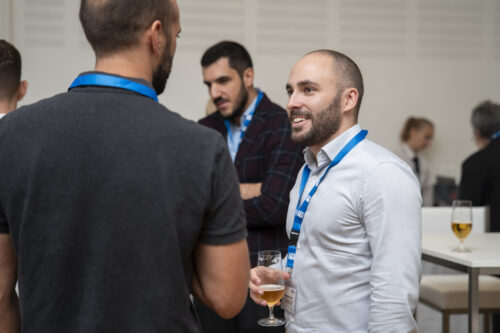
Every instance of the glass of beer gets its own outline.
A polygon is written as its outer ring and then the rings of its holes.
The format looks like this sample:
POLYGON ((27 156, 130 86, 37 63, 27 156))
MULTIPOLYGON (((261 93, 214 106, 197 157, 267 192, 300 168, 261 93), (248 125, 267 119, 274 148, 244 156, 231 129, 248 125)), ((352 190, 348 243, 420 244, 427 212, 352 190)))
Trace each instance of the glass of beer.
POLYGON ((258 320, 258 324, 262 326, 281 326, 286 322, 282 319, 276 318, 273 313, 273 308, 276 303, 281 300, 284 294, 285 288, 282 271, 282 259, 280 251, 262 251, 258 253, 257 274, 261 282, 260 288, 263 289, 264 293, 258 296, 266 302, 269 309, 269 317, 267 318, 258 320))
POLYGON ((472 204, 470 200, 454 200, 452 204, 452 214, 451 225, 453 232, 460 241, 459 247, 456 248, 452 251, 459 252, 470 252, 470 250, 466 249, 463 244, 464 239, 469 235, 472 229, 472 204))

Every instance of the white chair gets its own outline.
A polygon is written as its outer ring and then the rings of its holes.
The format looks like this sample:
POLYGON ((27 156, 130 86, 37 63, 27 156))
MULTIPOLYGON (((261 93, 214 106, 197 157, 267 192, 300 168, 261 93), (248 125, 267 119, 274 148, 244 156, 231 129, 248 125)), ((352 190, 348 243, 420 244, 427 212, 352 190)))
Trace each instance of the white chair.
MULTIPOLYGON (((425 274, 430 272, 423 271, 424 275, 423 274, 420 286, 420 302, 429 306, 442 313, 442 333, 448 333, 450 329, 449 321, 451 314, 468 313, 468 276, 465 274, 439 274, 437 275, 425 274)), ((489 314, 496 312, 500 312, 500 279, 490 276, 480 276, 479 281, 479 310, 484 316, 484 332, 489 332, 489 314)), ((451 233, 451 207, 422 207, 422 233, 451 233)), ((473 207, 473 224, 472 233, 483 233, 487 230, 489 217, 489 211, 487 207, 473 207)))
MULTIPOLYGON (((451 217, 452 207, 422 207, 422 234, 431 233, 451 233, 451 217)), ((488 207, 473 207, 473 222, 472 233, 484 233, 488 229, 489 223, 489 211, 488 207)))

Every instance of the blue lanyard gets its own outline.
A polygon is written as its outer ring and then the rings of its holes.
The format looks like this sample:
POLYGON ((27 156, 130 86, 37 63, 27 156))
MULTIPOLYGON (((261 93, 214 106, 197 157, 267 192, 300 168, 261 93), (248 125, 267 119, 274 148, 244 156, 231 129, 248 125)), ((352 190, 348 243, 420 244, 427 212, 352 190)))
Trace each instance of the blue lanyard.
POLYGON ((491 140, 493 140, 500 137, 500 130, 496 132, 492 135, 491 140))
POLYGON ((123 78, 112 75, 98 73, 94 74, 87 74, 81 75, 75 79, 69 88, 69 90, 75 87, 84 86, 99 86, 120 88, 132 91, 150 98, 157 102, 158 102, 158 98, 156 92, 151 88, 145 85, 123 78))
MULTIPOLYGON (((238 142, 235 143, 235 152, 237 152, 240 144, 252 119, 256 109, 263 97, 263 94, 259 89, 254 108, 247 114, 244 117, 243 123, 242 124, 240 137, 238 142)), ((226 119, 224 122, 227 132, 227 139, 230 140, 233 138, 230 124, 230 120, 226 119)))
POLYGON ((293 269, 297 243, 302 223, 309 204, 316 191, 330 169, 337 165, 357 144, 364 140, 367 135, 367 130, 362 130, 346 144, 334 158, 323 174, 316 183, 304 200, 300 206, 300 200, 311 172, 310 168, 306 165, 303 170, 301 182, 299 190, 299 195, 297 207, 291 232, 290 233, 290 240, 288 248, 287 269, 289 272, 293 269))

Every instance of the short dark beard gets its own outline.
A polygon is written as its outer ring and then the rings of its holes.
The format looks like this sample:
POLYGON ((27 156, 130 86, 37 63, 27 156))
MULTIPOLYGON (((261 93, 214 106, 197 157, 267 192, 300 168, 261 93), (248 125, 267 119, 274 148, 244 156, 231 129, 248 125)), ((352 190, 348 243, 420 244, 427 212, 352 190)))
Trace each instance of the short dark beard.
POLYGON ((291 137, 293 141, 302 145, 310 147, 321 143, 327 140, 338 131, 341 122, 340 115, 340 100, 341 95, 339 91, 333 101, 329 106, 324 109, 319 111, 315 115, 309 111, 291 110, 290 115, 290 121, 292 121, 292 116, 299 115, 304 115, 310 118, 312 123, 311 129, 303 135, 299 137, 292 128, 291 137))
POLYGON ((244 112, 245 105, 247 104, 249 96, 248 92, 246 89, 242 79, 240 90, 238 94, 237 99, 235 102, 239 102, 236 106, 232 111, 230 115, 229 115, 223 118, 225 119, 234 121, 235 119, 240 117, 244 112))
MULTIPOLYGON (((163 93, 165 89, 167 81, 171 72, 173 60, 173 56, 171 53, 170 47, 166 47, 162 56, 160 63, 157 68, 153 73, 152 82, 153 87, 158 96, 163 93)), ((167 45, 170 45, 170 41, 171 40, 167 39, 167 45)))

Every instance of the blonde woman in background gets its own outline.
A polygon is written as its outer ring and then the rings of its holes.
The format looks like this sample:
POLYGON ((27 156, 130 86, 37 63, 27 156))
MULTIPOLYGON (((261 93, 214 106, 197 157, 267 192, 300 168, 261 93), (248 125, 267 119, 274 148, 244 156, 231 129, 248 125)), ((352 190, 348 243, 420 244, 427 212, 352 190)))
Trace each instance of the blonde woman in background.
POLYGON ((395 153, 408 164, 409 164, 420 182, 423 202, 423 206, 433 206, 433 186, 434 181, 428 161, 424 157, 419 154, 424 149, 429 146, 432 141, 434 134, 434 125, 430 120, 423 118, 409 117, 406 121, 401 132, 400 136, 402 144, 395 153))

